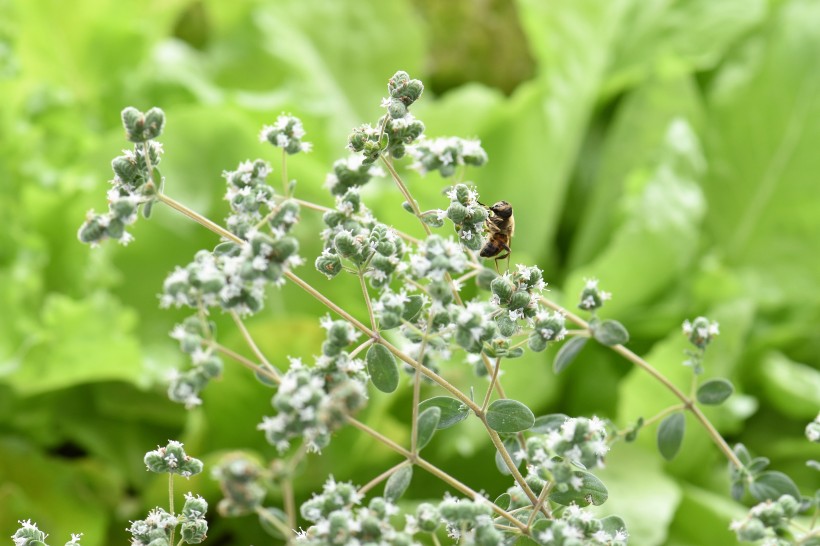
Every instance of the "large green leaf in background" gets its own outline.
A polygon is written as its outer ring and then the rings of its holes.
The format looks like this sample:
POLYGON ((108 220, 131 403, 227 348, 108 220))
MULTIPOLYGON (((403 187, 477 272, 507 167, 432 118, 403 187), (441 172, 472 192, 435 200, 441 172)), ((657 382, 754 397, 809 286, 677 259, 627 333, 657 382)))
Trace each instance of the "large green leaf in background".
POLYGON ((713 167, 704 189, 710 204, 707 226, 722 259, 749 277, 748 291, 763 302, 819 302, 817 280, 820 276, 820 254, 808 250, 807 243, 815 241, 820 230, 820 215, 817 210, 820 192, 816 173, 820 172, 820 155, 816 152, 820 138, 820 56, 815 53, 820 50, 820 4, 808 0, 779 4, 761 33, 749 38, 725 63, 710 89, 707 106, 710 123, 707 133, 707 155, 713 167))
POLYGON ((487 126, 481 136, 490 157, 489 164, 476 175, 489 201, 504 200, 517 204, 516 229, 520 235, 513 246, 536 258, 550 256, 549 248, 560 214, 574 157, 597 99, 597 90, 605 74, 609 56, 625 6, 624 1, 602 2, 591 0, 553 4, 531 0, 523 0, 518 4, 523 26, 532 50, 541 67, 535 80, 522 86, 512 98, 508 108, 487 126))

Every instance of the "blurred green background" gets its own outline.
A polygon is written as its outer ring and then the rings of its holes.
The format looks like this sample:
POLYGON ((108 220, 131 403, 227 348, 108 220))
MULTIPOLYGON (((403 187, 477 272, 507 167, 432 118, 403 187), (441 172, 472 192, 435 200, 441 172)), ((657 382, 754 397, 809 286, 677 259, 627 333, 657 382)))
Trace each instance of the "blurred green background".
MULTIPOLYGON (((204 392, 205 406, 189 413, 164 398, 164 379, 171 368, 187 364, 167 333, 185 313, 157 309, 164 275, 216 241, 214 236, 162 206, 132 229, 136 239, 127 249, 112 244, 92 250, 78 243, 75 233, 88 209, 104 210, 110 159, 127 146, 118 116, 123 106, 162 107, 167 115, 163 169, 168 194, 219 221, 227 214, 220 173, 246 159, 265 157, 278 169, 277 153, 257 141, 258 130, 284 110, 302 118, 315 151, 288 163, 300 198, 330 205, 322 183, 352 127, 376 120, 388 77, 401 68, 428 86, 414 113, 426 123, 428 136, 479 137, 490 155, 488 166, 468 173, 487 202, 505 199, 514 205, 517 222, 513 262, 542 266, 554 297, 572 307, 585 277, 597 277, 615 295, 602 314, 622 321, 632 333, 630 346, 683 386, 688 384, 680 322, 703 313, 720 322, 722 334, 709 350, 706 377, 729 376, 739 391, 725 406, 707 412, 731 443, 740 441, 793 477, 806 495, 820 484, 804 460, 820 456, 802 433, 820 406, 820 6, 815 0, 591 0, 381 1, 1 0, 0 5, 0 501, 0 537, 13 534, 18 519, 33 518, 58 542, 84 531, 83 545, 126 544, 128 520, 143 518, 148 507, 166 503, 165 481, 145 472, 141 456, 172 437, 211 466, 225 451, 247 447, 267 460, 276 454, 254 427, 270 411, 270 392, 236 368, 204 392)), ((655 452, 652 429, 635 443, 615 446, 602 477, 611 491, 603 512, 622 515, 637 546, 734 544, 727 524, 746 510, 728 499, 726 462, 692 421, 681 454, 668 465, 655 452)), ((503 378, 506 391, 540 413, 599 414, 625 425, 672 402, 667 392, 608 351, 587 348, 580 361, 558 378, 550 372, 555 349, 510 363, 503 378)), ((291 285, 270 292, 265 311, 248 322, 272 361, 319 353, 321 306, 291 285)), ((469 421, 436 436, 427 457, 492 498, 509 483, 495 470, 492 447, 477 425, 469 421)), ((302 500, 328 475, 362 484, 399 460, 354 431, 343 430, 321 457, 312 457, 296 488, 302 500)), ((361 317, 354 279, 324 280, 310 266, 319 249, 320 217, 306 210, 298 230, 308 264, 297 272, 361 317)), ((362 419, 400 442, 408 436, 410 389, 405 386, 392 396, 374 394, 362 419)), ((362 194, 380 219, 412 233, 419 232, 389 180, 376 180, 362 194)), ((208 544, 270 543, 250 518, 213 519, 208 544)), ((407 182, 423 208, 445 207, 444 180, 407 174, 407 182)), ((410 500, 441 496, 444 487, 417 471, 410 500)), ((486 385, 459 361, 442 366, 461 387, 486 385)), ((204 474, 178 486, 203 493, 215 505, 219 491, 204 474)), ((247 353, 230 323, 219 317, 221 341, 247 353)))

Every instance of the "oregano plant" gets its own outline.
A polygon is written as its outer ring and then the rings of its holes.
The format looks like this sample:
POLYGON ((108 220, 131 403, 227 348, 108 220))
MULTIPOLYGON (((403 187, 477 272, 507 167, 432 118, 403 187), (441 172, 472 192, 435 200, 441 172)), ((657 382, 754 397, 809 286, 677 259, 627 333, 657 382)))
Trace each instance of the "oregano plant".
MULTIPOLYGON (((126 228, 164 204, 220 237, 213 247, 201 250, 170 273, 163 284, 160 306, 185 308, 191 312, 170 334, 190 358, 190 366, 174 373, 167 388, 169 398, 189 408, 202 404, 201 393, 231 365, 246 367, 263 389, 273 387, 270 414, 237 426, 256 427, 279 455, 265 462, 245 452, 231 452, 212 471, 222 494, 216 510, 221 518, 256 514, 260 526, 276 540, 292 544, 465 544, 620 545, 629 543, 629 529, 621 517, 591 510, 609 500, 607 485, 595 472, 607 465, 607 453, 641 434, 655 434, 659 455, 671 461, 682 447, 688 422, 703 428, 727 462, 731 498, 751 505, 747 518, 731 524, 739 540, 769 544, 820 544, 820 533, 815 524, 820 496, 806 497, 787 475, 768 468, 768 458, 752 455, 744 445, 729 446, 702 409, 725 403, 735 390, 728 378, 700 379, 709 365, 707 349, 719 333, 718 324, 702 316, 682 323, 691 347, 680 363, 693 371, 689 386, 675 384, 628 347, 628 327, 603 314, 611 295, 590 278, 572 311, 549 299, 543 271, 534 265, 514 263, 506 269, 481 257, 494 215, 466 175, 489 160, 479 141, 456 137, 426 138, 424 124, 412 114, 413 104, 423 96, 423 83, 400 70, 389 79, 381 118, 352 130, 347 143, 348 154, 334 162, 326 179, 330 206, 303 200, 286 173, 290 157, 311 151, 302 122, 288 113, 260 131, 260 140, 280 149, 275 169, 266 159, 250 159, 223 173, 230 213, 226 219, 209 219, 171 197, 174 182, 162 174, 164 113, 156 107, 144 112, 130 106, 121 112, 125 135, 134 147, 113 160, 107 213, 90 213, 77 234, 82 242, 97 246, 110 238, 126 245, 133 240, 126 228), (584 349, 592 343, 610 349, 653 378, 677 400, 656 414, 627 416, 634 423, 620 428, 606 416, 539 414, 504 387, 504 370, 527 351, 540 353, 557 344, 553 363, 531 373, 560 373, 585 358, 584 349), (269 358, 245 326, 246 318, 265 311, 266 291, 291 283, 320 302, 328 313, 316 319, 326 333, 312 360, 269 358), (319 456, 342 427, 352 427, 397 454, 401 460, 390 468, 374 469, 371 481, 355 485, 329 477, 313 497, 297 507, 293 485, 308 458, 319 456), (497 470, 508 480, 502 491, 484 491, 445 472, 423 450, 434 442, 453 442, 467 419, 474 420, 495 448, 497 470), (411 434, 399 442, 357 418, 375 390, 391 396, 403 389, 412 391, 412 404, 404 409, 411 434), (375 177, 389 177, 418 226, 411 234, 381 222, 369 209, 359 189, 375 177), (367 313, 358 315, 342 307, 298 273, 308 263, 329 279, 354 277, 367 313), (435 171, 451 182, 437 203, 418 203, 400 173, 407 167, 423 174, 435 171), (450 488, 443 498, 415 504, 401 502, 417 473, 428 473, 450 488), (321 216, 321 253, 303 257, 293 229, 305 214, 321 216), (246 358, 220 343, 212 317, 216 313, 229 314, 254 357, 246 358), (469 363, 481 386, 464 391, 450 378, 463 363, 469 363), (282 505, 267 500, 272 485, 282 490, 282 505), (477 284, 477 296, 465 298, 465 283, 477 284), (282 173, 281 184, 271 182, 276 169, 282 173)), ((169 473, 169 509, 157 508, 130 527, 133 545, 197 544, 207 539, 206 502, 189 494, 180 513, 174 511, 173 475, 192 476, 202 470, 202 463, 186 455, 177 441, 144 456, 150 471, 169 473)), ((12 538, 17 545, 45 544, 45 534, 27 520, 12 538)), ((820 442, 820 417, 806 428, 809 441, 820 442)))

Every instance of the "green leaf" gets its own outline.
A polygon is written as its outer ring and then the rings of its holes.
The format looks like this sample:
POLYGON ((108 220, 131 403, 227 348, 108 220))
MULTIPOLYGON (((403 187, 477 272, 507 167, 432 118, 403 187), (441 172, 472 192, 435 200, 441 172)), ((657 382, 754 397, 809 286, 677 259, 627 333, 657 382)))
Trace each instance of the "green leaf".
POLYGON ((622 345, 628 342, 629 338, 628 332, 622 324, 614 320, 604 320, 594 326, 590 323, 591 332, 594 338, 600 343, 606 346, 622 345))
POLYGON ((431 406, 420 412, 418 416, 417 437, 417 449, 421 450, 430 442, 434 435, 440 421, 442 413, 441 407, 431 406))
POLYGON ((408 321, 413 321, 418 315, 423 305, 424 300, 421 295, 416 294, 408 296, 409 301, 404 304, 402 315, 402 319, 408 321))
POLYGON ((737 443, 732 449, 735 454, 744 466, 748 466, 751 462, 752 458, 750 453, 743 443, 737 443))
POLYGON ((589 338, 582 336, 574 337, 563 344, 556 354, 553 366, 554 373, 558 374, 570 365, 586 344, 589 338))
MULTIPOLYGON (((605 287, 616 296, 605 304, 608 312, 618 316, 640 304, 657 305, 657 297, 689 270, 699 250, 699 228, 706 206, 699 183, 703 175, 705 163, 698 136, 691 122, 677 115, 670 118, 663 112, 664 125, 660 131, 654 127, 646 145, 652 148, 639 160, 617 168, 622 185, 612 189, 599 206, 606 209, 608 220, 590 219, 599 226, 583 250, 589 254, 587 261, 573 270, 564 287, 567 294, 579 294, 587 279, 606 272, 605 287), (603 240, 602 234, 612 234, 603 240)), ((640 118, 658 113, 630 111, 637 119, 624 120, 624 123, 656 123, 640 118)), ((691 90, 680 90, 676 85, 669 92, 680 92, 683 98, 692 95, 691 90)), ((633 157, 629 147, 617 151, 625 157, 633 157)), ((668 91, 652 88, 648 93, 668 91)))
POLYGON ((369 349, 366 356, 367 367, 371 380, 376 388, 385 393, 391 393, 395 391, 398 386, 399 380, 399 370, 394 356, 386 347, 380 344, 374 344, 369 349))
POLYGON ((582 480, 580 488, 574 490, 571 486, 566 492, 556 491, 549 495, 549 500, 568 507, 572 502, 582 507, 591 504, 598 506, 604 503, 608 497, 608 492, 603 482, 591 473, 581 470, 573 471, 573 476, 582 480))
POLYGON ((436 407, 440 409, 441 414, 436 429, 446 429, 464 420, 469 414, 469 408, 461 402, 453 398, 445 396, 440 396, 425 400, 418 405, 421 412, 429 408, 436 407))
POLYGON ((676 412, 663 419, 658 428, 657 435, 657 442, 658 448, 662 456, 667 460, 672 460, 680 449, 684 434, 685 426, 685 418, 684 414, 680 412, 676 412))
MULTIPOLYGON (((503 441, 503 445, 513 461, 516 467, 519 467, 523 459, 523 453, 518 448, 519 446, 516 438, 509 438, 503 441)), ((511 475, 512 473, 503 458, 500 451, 496 450, 495 457, 494 457, 496 466, 500 473, 504 475, 511 475)))
POLYGON ((709 145, 708 157, 720 158, 721 169, 711 169, 703 187, 709 201, 705 227, 726 264, 743 271, 749 286, 745 292, 763 301, 776 301, 784 308, 787 301, 802 305, 818 302, 817 280, 820 276, 820 255, 816 251, 815 237, 820 231, 820 216, 817 212, 820 190, 815 173, 817 168, 817 147, 820 142, 820 80, 813 76, 820 73, 820 57, 806 52, 820 50, 820 3, 794 1, 775 4, 758 32, 757 41, 735 51, 723 61, 706 97, 710 125, 705 140, 709 145))
POLYGON ((771 404, 784 414, 791 417, 808 421, 817 415, 818 401, 818 393, 820 393, 820 371, 810 366, 791 360, 781 353, 773 352, 766 355, 759 369, 760 375, 760 383, 765 396, 771 404))
POLYGON ((535 418, 533 426, 531 429, 532 433, 543 434, 558 429, 570 418, 566 415, 562 414, 550 414, 535 418))
POLYGON ((492 159, 476 173, 476 178, 488 188, 494 187, 497 180, 540 180, 538 198, 533 200, 532 187, 525 184, 510 184, 504 188, 504 198, 514 206, 517 231, 528 235, 515 240, 512 249, 539 255, 554 236, 572 169, 590 117, 597 104, 599 86, 606 72, 623 12, 622 2, 601 2, 597 0, 585 0, 548 4, 540 0, 526 0, 515 3, 532 55, 540 62, 540 68, 535 79, 520 85, 500 115, 493 116, 478 135, 492 159))
POLYGON ((534 423, 534 416, 531 410, 527 406, 520 402, 508 399, 499 399, 490 404, 487 410, 486 417, 487 423, 490 428, 498 432, 510 433, 522 431, 531 428, 534 423))
POLYGON ((784 495, 790 495, 797 500, 802 499, 799 490, 790 477, 783 473, 778 471, 765 471, 755 477, 749 487, 750 492, 755 499, 760 502, 767 500, 775 500, 784 495))
POLYGON ((137 323, 135 312, 124 308, 111 296, 99 292, 87 299, 78 301, 63 295, 53 294, 48 297, 42 308, 39 341, 35 342, 8 379, 18 392, 25 394, 41 393, 85 383, 116 380, 139 383, 142 373, 142 358, 139 344, 133 333, 137 323))
POLYGON ((385 499, 395 503, 404 493, 409 486, 411 482, 413 474, 413 467, 409 465, 401 468, 392 474, 388 479, 385 485, 384 492, 385 499))
POLYGON ((697 389, 697 399, 701 404, 708 405, 719 405, 732 395, 734 388, 731 382, 722 378, 716 378, 705 382, 697 389))
POLYGON ((632 4, 628 30, 619 42, 609 69, 610 73, 604 88, 610 93, 619 91, 656 74, 683 73, 687 74, 712 68, 718 64, 728 49, 747 32, 765 18, 767 7, 765 0, 688 0, 684 2, 670 2, 666 0, 644 0, 632 4))
POLYGON ((612 535, 619 531, 626 531, 626 525, 623 519, 615 515, 610 515, 600 520, 602 530, 612 535))
POLYGON ((502 509, 506 511, 509 507, 511 502, 511 496, 507 493, 503 493, 495 499, 494 503, 502 509))

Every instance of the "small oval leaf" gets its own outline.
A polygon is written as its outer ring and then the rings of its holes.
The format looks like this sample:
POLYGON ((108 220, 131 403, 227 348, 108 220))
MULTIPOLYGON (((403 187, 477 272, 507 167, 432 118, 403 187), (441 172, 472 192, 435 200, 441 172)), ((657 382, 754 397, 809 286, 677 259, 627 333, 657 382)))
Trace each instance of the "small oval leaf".
POLYGON ((508 399, 499 399, 490 404, 487 410, 486 419, 488 426, 495 431, 508 433, 517 432, 529 429, 533 426, 535 418, 533 413, 527 406, 520 402, 508 399))
POLYGON ((579 470, 573 472, 573 476, 577 478, 581 478, 582 484, 578 489, 569 488, 567 491, 555 491, 549 495, 549 499, 561 505, 568 506, 573 503, 582 507, 587 506, 591 503, 597 506, 602 504, 608 499, 608 492, 604 484, 594 475, 585 471, 579 470))
POLYGON ((413 467, 409 465, 401 468, 392 474, 388 479, 385 485, 384 492, 384 497, 388 500, 395 503, 404 493, 409 486, 411 482, 413 474, 413 467))
POLYGON ((430 441, 434 435, 441 418, 442 412, 440 407, 433 406, 421 411, 418 416, 417 437, 417 449, 421 451, 430 441))
POLYGON ((790 477, 783 473, 778 471, 765 471, 755 477, 749 487, 750 492, 755 499, 760 502, 767 500, 775 500, 784 495, 789 495, 798 500, 802 499, 800 493, 797 487, 790 477))
POLYGON ((536 418, 533 426, 531 432, 539 434, 544 434, 554 430, 558 430, 569 418, 566 414, 550 414, 548 415, 540 416, 536 418))
POLYGON ((376 388, 385 393, 391 393, 395 391, 398 386, 399 380, 399 370, 394 356, 385 346, 378 344, 374 344, 369 349, 366 356, 367 367, 371 380, 376 388))
POLYGON ((683 413, 676 412, 663 419, 658 428, 657 435, 657 441, 659 450, 662 456, 667 460, 672 460, 680 449, 684 435, 685 425, 685 417, 683 413))
MULTIPOLYGON (((518 444, 516 438, 511 438, 504 441, 503 443, 507 451, 514 463, 516 467, 520 467, 521 461, 522 463, 524 453, 518 449, 518 444)), ((512 473, 503 458, 500 451, 496 450, 495 457, 495 464, 500 473, 504 475, 511 475, 512 473)))
POLYGON ((698 388, 697 395, 697 399, 701 404, 708 405, 719 405, 731 396, 734 392, 734 388, 731 382, 722 378, 715 378, 705 382, 698 388))
POLYGON ((606 346, 611 346, 628 343, 629 339, 629 334, 625 327, 617 321, 609 319, 595 324, 594 328, 590 323, 591 332, 594 338, 600 343, 606 346))
POLYGON ((415 294, 408 296, 408 301, 404 305, 402 313, 402 319, 409 321, 413 321, 418 315, 423 305, 423 296, 415 294))
POLYGON ((424 401, 419 404, 419 408, 422 412, 428 408, 433 407, 438 407, 441 412, 440 419, 436 428, 440 430, 450 427, 464 420, 469 415, 469 408, 459 401, 453 398, 445 396, 439 396, 424 401))
POLYGON ((494 502, 497 506, 503 510, 507 510, 511 503, 511 496, 507 493, 503 493, 497 497, 494 502))
POLYGON ((573 337, 563 344, 557 353, 553 365, 554 373, 558 374, 569 366, 585 345, 589 338, 580 336, 578 337, 573 337))

